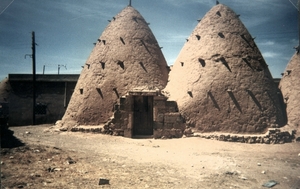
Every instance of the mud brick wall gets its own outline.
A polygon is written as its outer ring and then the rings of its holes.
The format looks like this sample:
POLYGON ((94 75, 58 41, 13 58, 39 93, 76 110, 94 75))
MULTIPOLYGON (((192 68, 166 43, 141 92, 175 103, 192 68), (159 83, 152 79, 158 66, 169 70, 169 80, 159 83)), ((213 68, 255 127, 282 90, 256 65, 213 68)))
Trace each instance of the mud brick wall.
MULTIPOLYGON (((184 120, 178 110, 176 102, 171 101, 167 101, 167 98, 163 96, 155 96, 153 106, 153 138, 179 138, 183 136, 183 132, 185 128, 184 120)), ((110 134, 118 136, 132 137, 133 117, 133 100, 132 96, 127 96, 125 97, 121 97, 118 104, 115 105, 114 109, 115 109, 113 117, 104 125, 102 133, 110 134)))
MULTIPOLYGON (((65 111, 74 89, 76 84, 76 78, 72 80, 71 76, 66 76, 67 80, 70 77, 72 81, 66 81, 61 79, 62 75, 56 75, 52 77, 52 75, 37 75, 36 90, 36 124, 51 124, 61 119, 65 111)), ((26 75, 26 79, 20 77, 24 75, 17 75, 19 78, 10 80, 11 89, 9 95, 9 125, 13 126, 17 126, 28 125, 32 124, 32 108, 33 96, 32 81, 25 80, 30 77, 26 75)))

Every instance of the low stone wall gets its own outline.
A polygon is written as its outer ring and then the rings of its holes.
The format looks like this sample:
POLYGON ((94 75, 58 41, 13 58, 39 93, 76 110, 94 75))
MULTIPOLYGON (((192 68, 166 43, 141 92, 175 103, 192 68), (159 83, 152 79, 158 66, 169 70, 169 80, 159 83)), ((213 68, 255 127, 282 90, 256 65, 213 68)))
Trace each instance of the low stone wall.
POLYGON ((182 129, 157 129, 155 130, 154 130, 153 134, 153 138, 157 139, 162 138, 160 139, 165 139, 170 138, 168 139, 175 138, 180 138, 183 136, 183 132, 182 129))
POLYGON ((275 129, 271 128, 273 129, 269 129, 267 133, 262 135, 249 135, 231 134, 211 133, 192 133, 190 129, 186 130, 185 131, 185 136, 190 137, 198 137, 208 139, 223 141, 229 142, 233 142, 248 143, 252 144, 256 143, 267 144, 282 144, 291 142, 296 139, 295 138, 296 131, 295 130, 289 131, 282 131, 279 129, 275 129))
MULTIPOLYGON (((269 129, 267 133, 262 135, 250 135, 232 134, 210 133, 193 133, 191 129, 186 129, 183 133, 181 129, 177 129, 171 128, 173 129, 155 129, 153 134, 153 138, 158 139, 162 139, 181 138, 183 135, 187 137, 198 137, 207 139, 223 141, 228 142, 236 142, 253 144, 257 143, 264 144, 280 144, 289 143, 294 141, 298 141, 300 140, 295 138, 296 130, 288 131, 282 131, 279 129, 269 129)), ((114 129, 112 124, 106 125, 100 126, 95 126, 91 127, 83 126, 74 127, 70 130, 73 132, 77 132, 101 134, 107 134, 115 136, 124 136, 124 130, 120 129, 114 129)))
POLYGON ((103 127, 93 127, 81 126, 83 127, 79 126, 77 127, 75 127, 71 128, 72 133, 73 132, 77 132, 90 133, 103 133, 104 135, 103 131, 104 131, 103 127))

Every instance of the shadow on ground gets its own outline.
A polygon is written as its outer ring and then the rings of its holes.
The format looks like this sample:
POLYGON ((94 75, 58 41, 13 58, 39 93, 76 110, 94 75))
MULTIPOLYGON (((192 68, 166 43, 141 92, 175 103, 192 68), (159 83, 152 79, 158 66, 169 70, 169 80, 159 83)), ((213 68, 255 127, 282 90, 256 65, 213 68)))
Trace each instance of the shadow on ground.
POLYGON ((18 147, 26 145, 12 134, 14 134, 15 133, 7 128, 5 128, 1 126, 1 148, 13 148, 18 147))

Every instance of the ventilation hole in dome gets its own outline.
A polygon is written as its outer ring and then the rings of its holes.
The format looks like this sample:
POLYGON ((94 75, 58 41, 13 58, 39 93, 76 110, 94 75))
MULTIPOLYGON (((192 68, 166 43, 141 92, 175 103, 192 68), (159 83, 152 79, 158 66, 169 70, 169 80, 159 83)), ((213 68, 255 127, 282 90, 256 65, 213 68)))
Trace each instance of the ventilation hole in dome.
POLYGON ((105 69, 105 62, 100 61, 100 62, 102 69, 105 69))
POLYGON ((242 35, 240 35, 242 39, 246 41, 247 43, 248 41, 243 33, 242 35))
POLYGON ((101 39, 97 39, 97 40, 100 44, 101 40, 101 39))
POLYGON ((221 32, 218 33, 219 37, 224 38, 225 38, 224 34, 221 32))
POLYGON ((198 58, 198 60, 202 66, 203 67, 205 67, 206 63, 204 59, 198 58))
POLYGON ((103 94, 100 88, 96 88, 97 91, 103 100, 103 94))
POLYGON ((202 39, 201 38, 201 36, 199 35, 195 35, 198 40, 202 39))
POLYGON ((229 66, 227 61, 226 61, 224 57, 221 57, 220 60, 225 67, 231 72, 232 72, 229 66))
POLYGON ((83 88, 78 89, 80 90, 80 94, 83 94, 83 88))
POLYGON ((102 40, 103 44, 105 45, 106 44, 106 40, 102 40))
POLYGON ((121 42, 125 45, 125 42, 123 38, 121 36, 120 38, 121 42))
POLYGON ((259 72, 263 71, 263 69, 259 67, 255 69, 259 72))
POLYGON ((118 64, 124 71, 124 62, 122 61, 118 61, 117 65, 118 64))
POLYGON ((183 67, 184 66, 184 62, 181 62, 181 66, 183 67))
POLYGON ((250 63, 246 58, 242 58, 242 59, 248 66, 249 67, 253 70, 253 68, 250 63))
POLYGON ((90 68, 90 64, 86 64, 88 69, 90 68))
POLYGON ((211 92, 209 90, 208 95, 212 101, 214 105, 214 107, 218 109, 219 111, 220 109, 220 108, 217 102, 211 92))
POLYGON ((190 95, 189 96, 193 98, 193 96, 192 91, 190 91, 186 92, 190 95))
POLYGON ((188 40, 190 39, 186 39, 186 42, 190 41, 188 40))
POLYGON ((142 67, 145 72, 147 72, 147 71, 143 63, 144 62, 139 62, 140 66, 142 67))
POLYGON ((265 59, 260 59, 258 60, 259 62, 263 68, 267 68, 268 66, 264 60, 265 59))
POLYGON ((232 100, 235 106, 239 111, 241 114, 242 112, 242 110, 239 104, 232 91, 230 90, 232 89, 228 89, 227 92, 232 100))
POLYGON ((252 92, 253 91, 251 91, 248 89, 246 89, 246 91, 250 96, 254 102, 258 107, 260 110, 261 112, 262 110, 262 106, 261 105, 255 96, 252 92))
POLYGON ((117 90, 117 88, 113 88, 113 90, 115 93, 117 97, 118 98, 119 98, 119 94, 117 90))
POLYGON ((219 16, 221 16, 221 13, 218 11, 215 13, 219 16))
POLYGON ((143 40, 140 40, 142 44, 145 48, 150 55, 151 53, 150 51, 143 40))
POLYGON ((132 19, 137 23, 138 23, 137 17, 133 17, 132 19))
POLYGON ((287 74, 290 75, 292 71, 293 70, 287 70, 287 74))
POLYGON ((243 35, 240 35, 243 40, 247 43, 249 47, 253 49, 255 46, 255 42, 253 47, 246 37, 245 34, 241 34, 243 35))

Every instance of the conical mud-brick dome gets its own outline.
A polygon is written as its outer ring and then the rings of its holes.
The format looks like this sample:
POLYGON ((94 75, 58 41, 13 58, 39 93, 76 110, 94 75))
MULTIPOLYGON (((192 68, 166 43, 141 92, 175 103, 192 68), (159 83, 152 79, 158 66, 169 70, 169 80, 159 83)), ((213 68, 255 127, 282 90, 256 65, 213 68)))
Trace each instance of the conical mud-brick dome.
POLYGON ((286 104, 286 111, 289 125, 295 127, 299 132, 300 130, 300 78, 300 55, 296 53, 295 53, 290 61, 287 66, 279 85, 280 90, 281 89, 285 104, 286 104))
POLYGON ((114 105, 121 96, 125 95, 128 91, 136 88, 150 90, 163 89, 166 85, 168 77, 168 69, 167 64, 159 46, 154 36, 147 23, 140 13, 131 6, 127 6, 118 14, 112 18, 109 24, 100 36, 81 73, 67 109, 62 121, 63 125, 74 126, 74 124, 83 125, 95 125, 105 123, 113 114, 114 105))
POLYGON ((283 126, 283 117, 279 105, 275 84, 267 66, 262 56, 253 39, 239 18, 231 9, 224 5, 220 4, 213 7, 204 17, 199 23, 187 40, 175 62, 169 76, 169 80, 165 92, 170 95, 170 100, 177 101, 179 109, 185 118, 188 125, 192 126, 199 131, 205 132, 218 131, 236 133, 261 133, 266 131, 268 127, 283 126))

